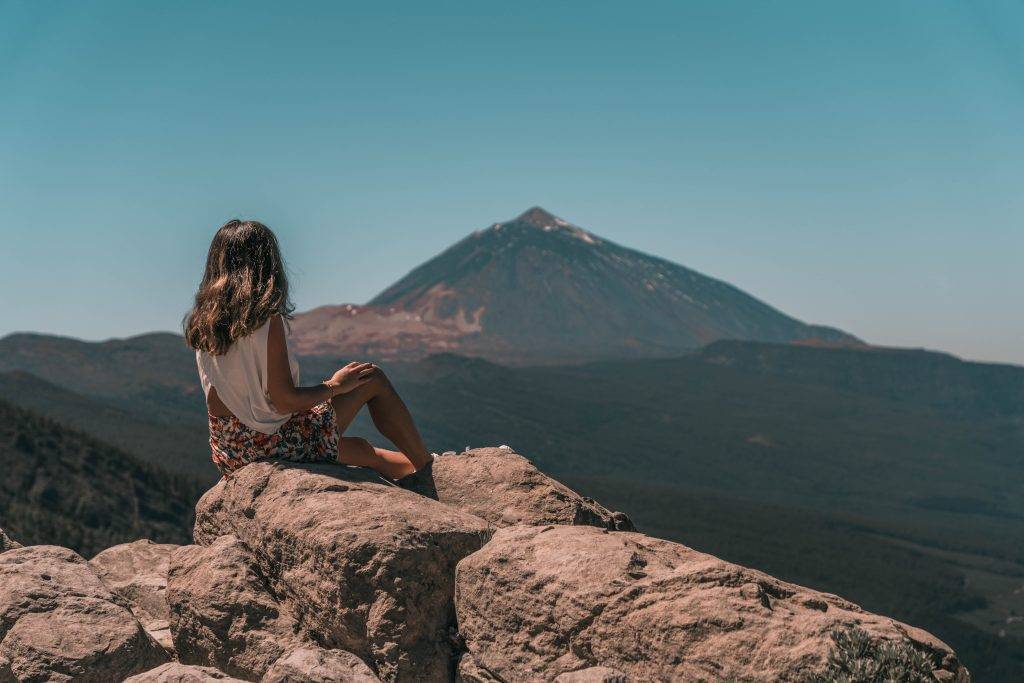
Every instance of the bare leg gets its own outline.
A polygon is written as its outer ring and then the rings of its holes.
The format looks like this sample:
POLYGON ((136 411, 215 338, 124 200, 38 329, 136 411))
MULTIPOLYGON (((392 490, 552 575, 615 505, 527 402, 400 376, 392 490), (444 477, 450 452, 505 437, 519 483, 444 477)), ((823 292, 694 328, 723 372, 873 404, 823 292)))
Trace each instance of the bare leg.
POLYGON ((378 367, 370 381, 350 392, 336 396, 332 400, 340 433, 344 433, 363 405, 367 406, 374 424, 383 436, 390 440, 413 465, 417 471, 431 461, 431 457, 425 446, 409 411, 385 374, 378 367))
POLYGON ((374 447, 364 439, 356 437, 342 437, 339 442, 339 454, 338 459, 342 464, 355 465, 372 469, 391 479, 399 479, 414 472, 414 466, 402 453, 374 447))

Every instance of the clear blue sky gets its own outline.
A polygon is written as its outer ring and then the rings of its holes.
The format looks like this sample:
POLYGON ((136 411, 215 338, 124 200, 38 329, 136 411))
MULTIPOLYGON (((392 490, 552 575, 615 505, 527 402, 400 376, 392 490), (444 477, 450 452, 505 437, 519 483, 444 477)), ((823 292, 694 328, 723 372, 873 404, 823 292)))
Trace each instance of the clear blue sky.
POLYGON ((938 348, 970 358, 1024 362, 1024 3, 1006 2, 530 2, 502 3, 0 2, 0 284, 5 295, 0 331, 35 330, 94 339, 176 328, 192 297, 211 232, 229 217, 258 217, 278 231, 295 277, 295 298, 300 310, 327 303, 363 302, 414 266, 469 232, 538 204, 609 239, 672 259, 732 283, 801 319, 839 326, 875 343, 938 348))

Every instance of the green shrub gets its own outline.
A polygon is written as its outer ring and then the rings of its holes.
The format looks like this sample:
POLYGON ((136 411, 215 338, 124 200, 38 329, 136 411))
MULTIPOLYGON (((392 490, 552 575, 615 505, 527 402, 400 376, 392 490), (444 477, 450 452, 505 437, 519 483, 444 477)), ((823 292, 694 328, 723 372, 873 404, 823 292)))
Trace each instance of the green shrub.
POLYGON ((833 646, 829 654, 826 670, 809 678, 807 683, 935 683, 933 673, 934 665, 930 656, 917 650, 907 643, 895 643, 887 641, 873 641, 867 632, 857 627, 849 630, 833 632, 833 646))

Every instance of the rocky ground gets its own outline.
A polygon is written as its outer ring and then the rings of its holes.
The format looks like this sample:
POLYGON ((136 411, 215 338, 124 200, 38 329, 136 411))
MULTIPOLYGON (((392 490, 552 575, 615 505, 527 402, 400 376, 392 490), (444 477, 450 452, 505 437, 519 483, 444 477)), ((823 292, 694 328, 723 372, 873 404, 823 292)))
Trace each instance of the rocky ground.
POLYGON ((390 486, 364 469, 268 462, 252 464, 212 488, 198 504, 193 545, 178 546, 139 541, 106 549, 87 562, 71 550, 54 546, 20 546, 0 531, 0 681, 119 681, 177 683, 208 681, 539 681, 620 683, 626 681, 813 681, 836 669, 835 635, 856 632, 887 652, 907 652, 925 667, 922 680, 967 682, 971 679, 949 647, 926 632, 865 610, 841 598, 793 585, 680 545, 635 532, 627 517, 580 496, 541 472, 505 446, 445 455, 436 460, 433 483, 416 493, 390 486))

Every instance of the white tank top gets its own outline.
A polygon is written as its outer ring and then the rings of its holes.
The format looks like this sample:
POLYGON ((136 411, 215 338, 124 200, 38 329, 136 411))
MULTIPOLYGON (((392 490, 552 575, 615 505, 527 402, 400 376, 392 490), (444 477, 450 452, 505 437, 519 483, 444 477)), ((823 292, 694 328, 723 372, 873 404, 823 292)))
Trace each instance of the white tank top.
MULTIPOLYGON (((267 345, 270 323, 269 319, 265 324, 249 335, 234 342, 224 355, 213 355, 201 350, 196 350, 196 359, 204 396, 209 396, 210 388, 215 387, 222 402, 242 423, 255 430, 267 434, 273 434, 291 417, 291 413, 281 413, 274 406, 269 396, 268 385, 267 345)), ((295 386, 299 385, 299 367, 288 343, 288 325, 285 321, 285 338, 291 375, 295 386)))

